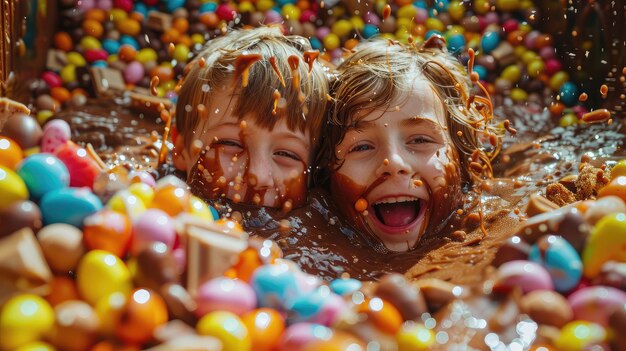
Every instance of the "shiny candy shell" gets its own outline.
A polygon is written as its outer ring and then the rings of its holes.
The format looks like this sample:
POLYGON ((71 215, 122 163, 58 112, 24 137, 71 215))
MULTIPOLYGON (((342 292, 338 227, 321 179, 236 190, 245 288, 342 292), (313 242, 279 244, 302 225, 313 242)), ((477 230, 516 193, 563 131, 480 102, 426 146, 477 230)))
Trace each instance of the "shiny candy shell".
POLYGON ((55 156, 48 154, 35 154, 28 157, 21 162, 17 168, 17 172, 23 180, 28 189, 31 199, 38 200, 51 191, 61 189, 67 187, 70 179, 68 170, 64 163, 55 156))
POLYGON ((176 238, 176 234, 172 218, 166 213, 157 209, 149 209, 144 212, 133 221, 133 237, 131 247, 131 254, 136 255, 149 244, 156 241, 166 244, 169 249, 172 249, 176 238))
POLYGON ((101 171, 96 161, 89 156, 88 152, 83 148, 70 141, 58 146, 55 151, 55 155, 66 165, 70 175, 70 186, 75 187, 93 187, 94 182, 96 177, 101 171))
POLYGON ((123 318, 119 322, 116 328, 116 336, 127 343, 134 344, 141 344, 151 339, 156 328, 166 323, 168 319, 168 314, 166 305, 162 298, 154 291, 147 289, 135 289, 127 301, 122 311, 123 318))
POLYGON ((600 271, 603 264, 610 260, 614 260, 626 263, 626 214, 620 213, 607 215, 598 221, 587 241, 586 246, 583 251, 582 256, 585 277, 590 278, 597 276, 600 271))
POLYGON ((433 330, 427 328, 423 325, 415 323, 405 323, 396 335, 396 340, 398 344, 398 351, 413 351, 430 350, 435 343, 435 334, 433 330))
POLYGON ((20 229, 27 227, 32 229, 35 234, 42 226, 42 222, 41 213, 38 206, 34 203, 30 201, 18 201, 4 209, 0 209, 0 223, 3 223, 0 227, 0 238, 10 234, 20 229))
POLYGON ((331 292, 328 286, 324 285, 308 293, 296 297, 289 308, 289 317, 290 323, 297 322, 309 322, 329 326, 333 325, 339 315, 346 308, 346 304, 340 296, 331 292))
POLYGON ((60 223, 48 225, 41 229, 37 235, 38 239, 47 262, 53 270, 59 273, 67 273, 75 269, 85 250, 83 243, 83 233, 75 227, 68 224, 60 223))
POLYGON ((270 307, 282 311, 286 310, 286 307, 299 295, 299 291, 295 273, 290 269, 288 265, 284 263, 279 264, 265 265, 258 268, 253 274, 250 283, 256 294, 260 307, 270 307))
POLYGON ((83 220, 88 216, 96 212, 102 208, 102 204, 98 197, 93 194, 88 188, 65 188, 52 191, 46 194, 42 199, 40 203, 40 209, 43 215, 44 224, 63 223, 69 224, 82 229, 83 220))
POLYGON ((257 304, 257 299, 254 290, 246 283, 237 279, 231 279, 223 277, 219 277, 210 280, 202 284, 198 289, 196 297, 197 308, 196 315, 201 317, 210 312, 219 310, 231 312, 240 316, 254 309, 257 304))
POLYGON ((90 348, 95 342, 99 325, 99 320, 93 308, 88 304, 82 301, 78 301, 74 300, 61 303, 54 308, 56 317, 54 331, 51 338, 52 343, 61 350, 75 351, 86 350, 90 348))
POLYGON ((529 257, 531 261, 538 263, 545 267, 548 271, 554 284, 555 290, 562 292, 567 292, 577 286, 582 276, 582 262, 576 250, 561 236, 548 235, 540 238, 532 248, 529 257))
POLYGON ((41 140, 41 148, 42 152, 49 153, 53 153, 58 146, 67 142, 71 137, 71 130, 69 124, 65 121, 60 119, 56 119, 48 122, 44 127, 43 132, 43 136, 41 140))
POLYGON ((130 245, 132 230, 132 224, 128 217, 124 214, 106 209, 104 209, 85 218, 83 227, 84 239, 86 245, 90 250, 98 249, 110 252, 121 258, 124 257, 130 245))
POLYGON ((18 201, 28 200, 28 190, 23 180, 12 170, 1 165, 0 166, 0 192, 3 196, 0 196, 0 210, 6 209, 18 201))
POLYGON ((361 281, 351 278, 340 278, 332 281, 329 285, 333 292, 339 295, 346 295, 351 294, 356 291, 360 289, 362 285, 361 281))
POLYGON ((102 298, 116 292, 126 295, 130 293, 132 286, 132 281, 130 273, 124 262, 114 255, 108 252, 100 250, 93 250, 84 255, 78 266, 77 273, 77 281, 79 292, 84 299, 91 304, 94 305, 102 298))
POLYGON ((30 294, 16 295, 10 299, 5 303, 0 312, 0 348, 4 350, 12 350, 38 340, 43 336, 50 331, 54 323, 54 313, 52 308, 47 301, 38 296, 30 294))
POLYGON ((276 350, 282 334, 285 329, 285 322, 283 317, 278 311, 267 308, 261 308, 249 312, 242 316, 242 321, 249 331, 251 340, 255 351, 269 351, 276 350))
POLYGON ((574 313, 574 319, 587 321, 599 324, 606 327, 608 324, 608 317, 617 309, 623 307, 626 303, 626 292, 611 287, 597 286, 591 286, 578 290, 571 294, 568 298, 569 303, 574 313))
POLYGON ((23 158, 23 154, 22 150, 18 144, 10 138, 5 136, 0 136, 0 165, 8 168, 14 170, 19 163, 23 158))
POLYGON ((249 333, 246 327, 240 318, 236 315, 230 312, 224 311, 215 311, 209 313, 200 319, 196 326, 197 332, 201 335, 206 335, 215 337, 222 343, 223 351, 246 351, 251 350, 251 341, 249 333))
POLYGON ((327 340, 331 338, 333 334, 332 329, 321 325, 309 323, 297 323, 289 326, 282 335, 278 350, 281 351, 300 351, 305 349, 306 345, 316 341, 327 340))
POLYGON ((535 290, 553 290, 553 283, 549 274, 545 268, 538 264, 533 262, 522 260, 515 260, 504 263, 499 267, 493 289, 495 291, 508 291, 516 287, 520 287, 525 294, 535 290))
POLYGON ((584 321, 573 321, 564 326, 561 330, 560 337, 556 340, 555 345, 558 350, 570 351, 580 351, 587 350, 589 346, 604 341, 606 337, 606 332, 603 327, 597 324, 584 321))

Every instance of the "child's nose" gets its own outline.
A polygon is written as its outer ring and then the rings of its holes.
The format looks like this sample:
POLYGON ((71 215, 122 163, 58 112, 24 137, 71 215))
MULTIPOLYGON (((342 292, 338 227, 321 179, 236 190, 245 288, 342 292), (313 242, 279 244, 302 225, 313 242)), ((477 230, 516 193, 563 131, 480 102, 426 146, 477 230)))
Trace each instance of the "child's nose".
POLYGON ((380 165, 377 170, 377 176, 379 177, 383 176, 402 175, 406 175, 410 173, 410 167, 408 163, 404 159, 401 155, 395 152, 390 152, 387 157, 383 159, 380 165))
POLYGON ((270 160, 263 157, 257 157, 251 156, 247 171, 247 183, 251 186, 256 189, 260 189, 269 188, 273 186, 273 181, 272 172, 270 166, 270 160))

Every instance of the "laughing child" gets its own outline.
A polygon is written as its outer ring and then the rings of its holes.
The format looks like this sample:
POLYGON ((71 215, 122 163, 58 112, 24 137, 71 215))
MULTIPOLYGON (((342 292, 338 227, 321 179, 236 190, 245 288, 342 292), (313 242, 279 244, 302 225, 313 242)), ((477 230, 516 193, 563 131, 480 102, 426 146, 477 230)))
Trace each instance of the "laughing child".
POLYGON ((329 117, 327 137, 320 153, 320 165, 326 168, 326 177, 331 193, 342 215, 362 234, 391 251, 407 251, 415 248, 425 233, 439 233, 464 202, 464 194, 473 182, 491 176, 490 162, 499 150, 502 130, 492 126, 491 106, 487 99, 470 94, 472 83, 478 81, 475 72, 472 80, 455 58, 446 53, 444 39, 434 36, 419 46, 380 40, 361 44, 357 51, 338 67, 339 79, 333 86, 335 104, 329 117))
POLYGON ((265 27, 248 30, 233 31, 225 36, 211 40, 190 64, 181 87, 176 109, 176 126, 179 133, 175 140, 174 161, 175 167, 188 173, 188 181, 195 192, 207 199, 225 197, 233 201, 286 209, 300 206, 306 201, 308 174, 326 108, 328 85, 324 70, 315 59, 317 52, 312 51, 307 39, 296 36, 284 36, 278 27, 265 27))

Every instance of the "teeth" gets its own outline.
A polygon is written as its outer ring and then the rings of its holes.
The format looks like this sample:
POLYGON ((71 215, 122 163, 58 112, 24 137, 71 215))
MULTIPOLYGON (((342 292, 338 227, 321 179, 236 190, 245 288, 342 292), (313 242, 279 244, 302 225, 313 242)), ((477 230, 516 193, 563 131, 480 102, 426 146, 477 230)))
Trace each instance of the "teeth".
POLYGON ((376 203, 373 204, 376 205, 384 203, 391 203, 404 202, 415 201, 419 201, 419 198, 410 196, 400 196, 398 197, 389 197, 376 202, 376 203))

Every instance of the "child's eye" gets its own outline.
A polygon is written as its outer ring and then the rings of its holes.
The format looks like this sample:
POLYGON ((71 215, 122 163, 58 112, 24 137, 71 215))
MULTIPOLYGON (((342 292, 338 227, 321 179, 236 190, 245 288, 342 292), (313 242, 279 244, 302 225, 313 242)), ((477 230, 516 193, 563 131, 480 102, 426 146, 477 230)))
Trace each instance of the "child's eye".
POLYGON ((426 137, 422 136, 417 136, 415 137, 414 137, 409 140, 409 144, 423 144, 432 142, 432 140, 426 137))
POLYGON ((374 148, 371 145, 367 144, 360 144, 351 148, 348 152, 349 153, 356 152, 360 152, 372 149, 374 148))
POLYGON ((285 150, 283 150, 274 152, 275 157, 276 156, 285 157, 298 161, 301 161, 301 159, 298 155, 293 152, 285 150))
POLYGON ((231 139, 217 139, 219 140, 215 140, 211 145, 212 146, 220 146, 233 147, 242 148, 242 144, 239 141, 231 139))

